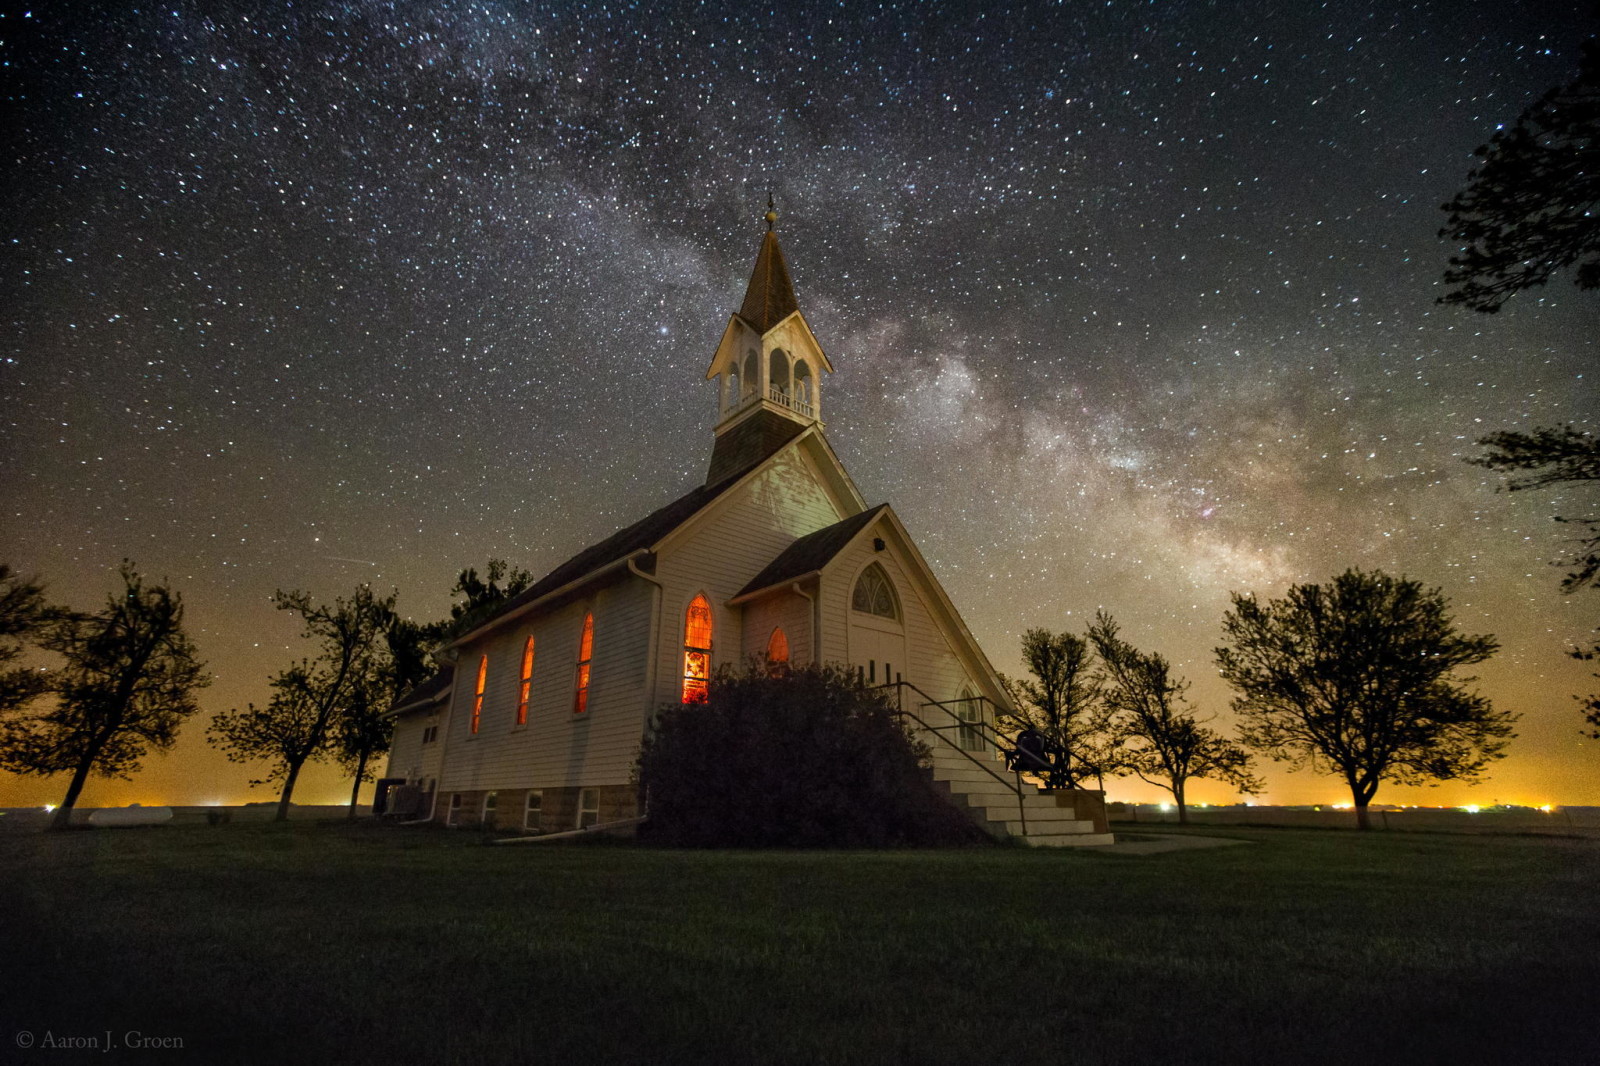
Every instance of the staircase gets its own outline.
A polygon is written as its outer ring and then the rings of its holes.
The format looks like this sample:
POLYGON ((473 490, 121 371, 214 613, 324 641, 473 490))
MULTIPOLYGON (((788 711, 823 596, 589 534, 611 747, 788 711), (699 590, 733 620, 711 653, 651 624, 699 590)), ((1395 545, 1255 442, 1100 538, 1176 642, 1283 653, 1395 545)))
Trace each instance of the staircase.
POLYGON ((899 682, 882 688, 895 690, 886 694, 932 750, 932 776, 936 786, 969 814, 980 827, 997 839, 1017 838, 1037 846, 1062 847, 1102 846, 1114 843, 1113 833, 1096 831, 1092 816, 1081 816, 1073 793, 1045 791, 1006 768, 999 747, 1004 741, 986 719, 962 719, 957 705, 974 701, 933 701, 909 683, 899 682))

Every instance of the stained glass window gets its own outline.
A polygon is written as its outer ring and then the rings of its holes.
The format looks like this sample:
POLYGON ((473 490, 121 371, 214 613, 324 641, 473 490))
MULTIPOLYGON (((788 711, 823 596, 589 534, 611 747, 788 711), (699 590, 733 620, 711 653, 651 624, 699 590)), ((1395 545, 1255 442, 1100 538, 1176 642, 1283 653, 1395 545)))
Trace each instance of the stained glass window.
POLYGON ((590 672, 593 642, 593 619, 592 612, 585 615, 581 634, 575 686, 574 713, 584 713, 587 708, 587 699, 590 680, 590 672))
POLYGON ((479 733, 486 679, 487 661, 487 655, 481 656, 476 681, 475 690, 470 722, 470 732, 474 734, 479 733))
POLYGON ((773 630, 766 651, 766 660, 769 665, 775 666, 788 664, 790 656, 789 645, 784 631, 780 627, 773 630))
POLYGON ((852 606, 854 610, 892 619, 898 619, 898 613, 891 585, 881 566, 874 563, 863 572, 855 586, 852 598, 852 606))
POLYGON ((707 697, 712 639, 712 617, 709 603, 704 595, 697 595, 687 608, 685 619, 685 641, 682 701, 686 703, 703 702, 707 697))
POLYGON ((530 696, 535 647, 534 637, 530 634, 526 640, 522 661, 520 690, 515 724, 526 725, 530 696))

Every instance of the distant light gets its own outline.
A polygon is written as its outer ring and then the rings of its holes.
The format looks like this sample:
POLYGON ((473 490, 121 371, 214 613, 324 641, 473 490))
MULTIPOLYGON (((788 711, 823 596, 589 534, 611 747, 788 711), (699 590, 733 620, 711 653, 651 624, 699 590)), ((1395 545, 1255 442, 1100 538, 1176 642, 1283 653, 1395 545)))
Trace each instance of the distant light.
POLYGON ((43 810, 47 813, 54 812, 57 808, 57 806, 53 804, 44 804, 43 810))
POLYGON ((1349 810, 1353 808, 1353 804, 1349 803, 1335 803, 1330 805, 1335 810, 1349 810))
POLYGON ((1546 813, 1551 813, 1553 810, 1553 805, 1545 804, 1538 808, 1541 812, 1546 813))
POLYGON ((1159 810, 1163 812, 1170 812, 1172 809, 1172 804, 1164 802, 1159 805, 1159 810))
POLYGON ((1481 808, 1479 805, 1466 805, 1460 808, 1468 813, 1475 814, 1480 812, 1481 808))

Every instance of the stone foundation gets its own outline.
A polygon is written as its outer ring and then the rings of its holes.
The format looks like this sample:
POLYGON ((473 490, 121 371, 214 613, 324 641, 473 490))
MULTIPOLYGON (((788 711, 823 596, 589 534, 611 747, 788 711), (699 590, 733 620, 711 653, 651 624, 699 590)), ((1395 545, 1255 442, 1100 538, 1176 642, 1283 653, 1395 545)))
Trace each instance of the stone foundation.
MULTIPOLYGON (((523 831, 528 789, 498 789, 491 821, 487 823, 481 818, 482 806, 487 790, 462 791, 456 792, 441 787, 436 795, 432 819, 439 824, 459 828, 523 831), (460 805, 451 819, 451 801, 454 795, 460 795, 460 805)), ((579 804, 583 787, 564 786, 543 789, 540 816, 537 828, 528 830, 546 833, 568 831, 579 827, 579 804)), ((637 790, 632 784, 588 786, 598 792, 598 815, 591 820, 595 825, 634 817, 640 813, 637 790)))

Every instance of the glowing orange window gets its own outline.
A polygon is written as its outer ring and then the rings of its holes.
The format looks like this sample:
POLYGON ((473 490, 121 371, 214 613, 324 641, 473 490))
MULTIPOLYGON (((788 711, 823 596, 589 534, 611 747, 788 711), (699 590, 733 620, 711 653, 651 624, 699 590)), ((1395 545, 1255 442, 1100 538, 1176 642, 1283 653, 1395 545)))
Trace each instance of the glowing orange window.
POLYGON ((685 643, 682 699, 684 703, 703 702, 707 697, 712 638, 712 617, 709 603, 704 595, 697 595, 687 608, 685 622, 685 643))
POLYGON ((487 661, 487 655, 481 656, 476 681, 474 699, 470 722, 470 731, 473 735, 479 732, 486 679, 487 661))
POLYGON ((593 617, 591 612, 585 616, 582 629, 577 667, 574 702, 573 713, 584 713, 587 708, 587 701, 590 679, 593 639, 593 617))
POLYGON ((531 686, 531 681, 533 669, 535 645, 534 637, 530 635, 526 640, 521 667, 521 682, 516 717, 516 725, 526 725, 531 686))
POLYGON ((790 657, 789 645, 785 634, 780 627, 773 630, 766 651, 766 660, 769 665, 787 665, 790 657))

